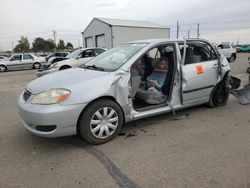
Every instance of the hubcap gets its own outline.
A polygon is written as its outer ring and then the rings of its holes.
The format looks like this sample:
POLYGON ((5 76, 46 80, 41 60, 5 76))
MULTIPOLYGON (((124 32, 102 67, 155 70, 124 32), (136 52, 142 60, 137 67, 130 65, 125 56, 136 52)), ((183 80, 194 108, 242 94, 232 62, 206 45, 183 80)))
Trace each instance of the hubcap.
POLYGON ((0 66, 0 72, 5 72, 6 68, 2 66, 0 66))
POLYGON ((40 68, 40 65, 36 63, 35 65, 34 63, 34 67, 37 69, 40 68))
POLYGON ((90 128, 91 132, 95 137, 100 139, 104 139, 111 136, 115 131, 117 129, 118 123, 118 115, 114 109, 109 107, 105 107, 96 111, 92 117, 90 121, 90 128))

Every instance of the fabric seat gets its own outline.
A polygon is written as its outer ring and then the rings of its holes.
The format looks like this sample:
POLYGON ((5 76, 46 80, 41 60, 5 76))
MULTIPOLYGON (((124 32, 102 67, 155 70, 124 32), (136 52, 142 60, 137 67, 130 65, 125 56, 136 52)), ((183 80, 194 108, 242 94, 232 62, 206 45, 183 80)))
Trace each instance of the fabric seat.
POLYGON ((164 81, 163 82, 165 81, 168 67, 168 64, 164 65, 163 62, 167 63, 168 62, 166 58, 164 60, 164 58, 160 61, 157 62, 159 63, 154 64, 154 68, 151 63, 150 65, 145 65, 145 69, 148 69, 144 75, 145 76, 136 94, 136 97, 143 100, 145 102, 149 104, 160 104, 166 102, 167 98, 167 95, 165 95, 161 92, 161 88, 163 83, 160 82, 164 81), (153 88, 151 83, 153 80, 158 82, 159 85, 153 84, 156 85, 155 88, 154 86, 153 88), (165 67, 166 68, 166 72, 163 70, 165 69, 161 69, 161 67, 165 67), (150 84, 150 88, 149 86, 150 84))
POLYGON ((167 98, 167 96, 163 94, 159 91, 153 87, 152 87, 147 90, 147 91, 140 88, 139 89, 137 93, 136 92, 136 97, 140 98, 141 99, 147 103, 150 104, 161 104, 165 102, 166 102, 167 98))

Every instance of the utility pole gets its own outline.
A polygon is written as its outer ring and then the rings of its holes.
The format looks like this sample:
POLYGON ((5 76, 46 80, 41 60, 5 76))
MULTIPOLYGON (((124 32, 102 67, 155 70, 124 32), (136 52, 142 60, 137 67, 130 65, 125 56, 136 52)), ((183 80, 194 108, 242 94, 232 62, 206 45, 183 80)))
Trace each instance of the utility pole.
POLYGON ((192 25, 188 30, 188 38, 190 38, 190 30, 192 29, 192 25))
POLYGON ((177 19, 177 40, 179 37, 179 21, 177 19))
POLYGON ((14 47, 13 42, 13 41, 11 42, 12 48, 12 53, 14 48, 13 45, 14 47))
POLYGON ((56 32, 57 31, 53 30, 53 34, 55 47, 55 52, 56 50, 56 32))
POLYGON ((198 22, 197 29, 197 38, 201 37, 200 36, 200 24, 198 22))

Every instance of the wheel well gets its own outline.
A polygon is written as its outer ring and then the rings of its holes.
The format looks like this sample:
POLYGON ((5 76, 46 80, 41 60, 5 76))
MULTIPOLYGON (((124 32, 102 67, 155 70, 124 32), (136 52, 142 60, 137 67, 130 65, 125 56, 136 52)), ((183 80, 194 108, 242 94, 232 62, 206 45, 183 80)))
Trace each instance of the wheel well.
POLYGON ((125 117, 124 112, 122 108, 119 103, 118 103, 114 97, 110 96, 104 96, 97 98, 88 103, 86 107, 82 110, 78 118, 77 123, 76 130, 77 128, 76 132, 77 130, 77 136, 79 132, 79 123, 80 117, 90 105, 97 101, 104 99, 107 99, 112 101, 116 103, 120 108, 122 112, 123 116, 123 122, 125 122, 124 119, 125 121, 125 117))
POLYGON ((7 70, 8 70, 7 66, 3 64, 0 64, 0 66, 4 66, 6 69, 7 70))
POLYGON ((59 70, 59 71, 62 70, 69 68, 70 68, 72 67, 68 65, 64 65, 60 67, 59 70))
MULTIPOLYGON (((220 82, 217 83, 212 90, 210 94, 209 100, 210 102, 211 97, 213 94, 216 88, 216 86, 227 79, 228 79, 229 76, 230 78, 229 72, 231 71, 227 71, 220 82)), ((228 82, 228 84, 229 84, 229 83, 228 82)))

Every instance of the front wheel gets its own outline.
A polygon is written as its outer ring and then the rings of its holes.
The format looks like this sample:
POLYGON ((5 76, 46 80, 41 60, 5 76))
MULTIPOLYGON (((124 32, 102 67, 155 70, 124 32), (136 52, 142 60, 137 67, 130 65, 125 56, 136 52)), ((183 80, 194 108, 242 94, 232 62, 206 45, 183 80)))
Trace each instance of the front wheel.
POLYGON ((36 62, 33 64, 33 69, 40 69, 41 65, 40 63, 36 62))
POLYGON ((226 87, 225 81, 223 79, 223 81, 216 85, 213 91, 212 92, 209 103, 210 108, 211 107, 219 107, 223 106, 227 103, 229 96, 230 90, 229 92, 229 87, 226 87))
POLYGON ((100 100, 93 103, 88 106, 86 110, 84 110, 80 117, 78 126, 80 135, 81 135, 84 140, 92 144, 98 145, 109 141, 115 137, 121 128, 123 123, 123 114, 121 109, 119 105, 111 100, 103 99, 104 100, 100 100))

